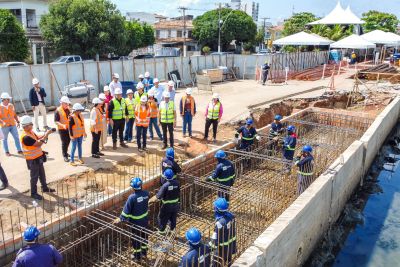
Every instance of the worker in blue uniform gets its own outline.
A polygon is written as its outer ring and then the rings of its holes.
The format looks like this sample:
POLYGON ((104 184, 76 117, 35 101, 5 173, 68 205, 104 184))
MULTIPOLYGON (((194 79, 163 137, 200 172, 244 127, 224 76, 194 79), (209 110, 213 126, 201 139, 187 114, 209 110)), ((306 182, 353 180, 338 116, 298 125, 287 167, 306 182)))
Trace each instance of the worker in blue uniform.
POLYGON ((309 145, 305 145, 302 149, 302 154, 296 158, 295 164, 298 168, 297 175, 297 194, 299 195, 306 190, 307 187, 312 183, 313 175, 314 159, 311 153, 312 153, 312 147, 309 145))
POLYGON ((34 226, 28 226, 22 235, 27 244, 26 246, 22 248, 18 251, 17 256, 12 266, 15 267, 54 267, 62 263, 63 258, 61 254, 57 251, 55 247, 49 244, 38 244, 38 238, 41 232, 34 226))
POLYGON ((207 267, 211 266, 211 249, 208 245, 201 243, 202 236, 200 231, 196 228, 190 228, 185 235, 190 247, 189 251, 182 257, 179 267, 207 267))
POLYGON ((134 193, 129 196, 125 204, 120 216, 120 220, 128 222, 132 225, 131 229, 133 234, 132 241, 133 252, 131 256, 132 260, 140 261, 142 257, 146 257, 148 248, 147 244, 148 236, 146 230, 148 226, 149 193, 148 191, 142 189, 143 182, 140 177, 136 177, 131 179, 130 186, 134 189, 134 193))
POLYGON ((275 155, 278 145, 278 140, 279 136, 283 133, 285 129, 282 123, 281 122, 282 116, 278 114, 276 116, 275 114, 274 120, 271 124, 271 127, 268 135, 268 139, 270 144, 268 145, 269 155, 275 155))
POLYGON ((236 229, 235 216, 228 211, 229 205, 226 199, 222 198, 218 198, 214 203, 215 219, 215 229, 213 234, 211 238, 210 245, 214 250, 215 255, 223 261, 221 265, 217 264, 217 266, 230 266, 232 261, 233 255, 237 252, 236 241, 236 229))
MULTIPOLYGON (((287 136, 283 139, 282 144, 282 150, 284 160, 293 161, 296 146, 297 140, 297 136, 295 132, 295 126, 291 125, 290 124, 287 128, 287 136)), ((285 164, 285 168, 287 172, 290 172, 291 164, 285 164)))
POLYGON ((218 162, 213 174, 205 179, 208 181, 216 182, 221 185, 223 186, 218 191, 218 196, 220 197, 224 197, 228 202, 229 200, 229 191, 226 187, 230 188, 234 184, 235 176, 235 168, 232 162, 227 159, 226 158, 226 153, 222 150, 218 150, 215 155, 215 159, 216 158, 218 162))
POLYGON ((239 139, 239 135, 241 135, 241 141, 239 147, 240 150, 249 150, 249 149, 254 143, 254 139, 260 140, 259 139, 261 138, 257 135, 257 131, 253 125, 253 120, 250 118, 246 120, 246 124, 245 126, 241 126, 237 131, 235 135, 235 140, 239 139))
POLYGON ((177 177, 177 174, 181 173, 181 168, 179 164, 175 161, 175 158, 174 149, 171 147, 166 150, 166 156, 162 159, 161 166, 162 174, 160 179, 160 183, 162 186, 165 182, 166 181, 163 175, 166 169, 171 169, 174 173, 175 174, 174 179, 178 178, 177 177))

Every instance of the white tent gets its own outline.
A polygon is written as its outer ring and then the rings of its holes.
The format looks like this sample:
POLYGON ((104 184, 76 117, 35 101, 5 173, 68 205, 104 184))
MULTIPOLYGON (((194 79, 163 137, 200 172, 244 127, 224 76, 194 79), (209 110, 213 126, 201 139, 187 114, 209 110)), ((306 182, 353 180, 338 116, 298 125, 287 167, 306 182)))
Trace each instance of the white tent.
POLYGON ((351 11, 350 6, 348 6, 346 10, 343 9, 339 1, 334 9, 327 15, 323 18, 319 20, 310 23, 307 25, 320 25, 318 24, 327 25, 337 25, 335 24, 344 25, 358 25, 366 23, 363 21, 358 17, 351 11))
POLYGON ((316 34, 311 34, 304 32, 300 32, 295 34, 273 41, 273 45, 283 46, 288 45, 298 46, 305 45, 315 46, 326 45, 333 43, 334 42, 330 40, 322 37, 316 34))
POLYGON ((362 35, 361 36, 362 38, 372 43, 378 44, 389 45, 393 45, 395 46, 400 44, 400 36, 397 35, 392 33, 392 34, 385 32, 381 30, 375 30, 362 35))
POLYGON ((331 44, 330 47, 331 49, 336 48, 341 48, 346 49, 344 48, 353 49, 364 49, 375 48, 376 46, 375 44, 368 41, 357 35, 353 34, 343 39, 331 44))

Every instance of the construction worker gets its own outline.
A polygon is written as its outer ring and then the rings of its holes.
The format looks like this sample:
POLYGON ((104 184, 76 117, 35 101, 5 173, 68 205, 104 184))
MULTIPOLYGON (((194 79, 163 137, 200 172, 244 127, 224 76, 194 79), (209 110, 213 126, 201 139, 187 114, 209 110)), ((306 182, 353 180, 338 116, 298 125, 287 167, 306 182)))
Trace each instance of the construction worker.
POLYGON ((213 125, 213 141, 215 144, 216 140, 216 137, 218 125, 219 121, 220 122, 223 112, 223 108, 221 103, 219 99, 219 95, 216 93, 214 93, 211 101, 207 106, 205 116, 206 117, 205 128, 204 140, 207 140, 210 126, 213 125))
POLYGON ((240 150, 248 150, 251 145, 253 145, 255 139, 259 140, 260 138, 257 134, 255 127, 253 127, 253 121, 250 117, 246 120, 246 124, 245 126, 241 126, 237 131, 235 135, 235 140, 239 139, 239 135, 241 135, 241 141, 239 147, 240 150))
MULTIPOLYGON (((293 161, 296 146, 297 140, 297 136, 295 132, 296 128, 292 125, 287 126, 287 135, 283 140, 282 142, 283 158, 289 161, 293 161)), ((290 164, 286 164, 286 172, 290 172, 291 165, 290 164)))
POLYGON ((262 71, 263 81, 262 85, 265 85, 267 80, 268 80, 268 75, 270 68, 270 67, 267 61, 262 65, 262 71))
POLYGON ((47 117, 45 103, 45 98, 47 95, 44 88, 40 86, 40 82, 37 78, 33 78, 32 81, 33 86, 30 90, 29 95, 30 104, 31 104, 34 115, 35 125, 37 133, 38 132, 40 132, 39 125, 39 112, 42 116, 45 131, 50 129, 47 125, 47 117))
MULTIPOLYGON (((162 160, 161 165, 162 174, 166 171, 164 170, 171 169, 174 173, 174 179, 178 178, 175 176, 180 173, 181 173, 181 168, 179 164, 175 161, 174 151, 175 150, 171 147, 166 150, 166 152, 165 156, 162 160)), ((161 175, 161 177, 160 182, 162 186, 165 182, 166 181, 163 175, 161 175)))
POLYGON ((163 94, 163 96, 164 100, 160 103, 159 108, 159 116, 158 114, 160 125, 161 123, 163 134, 163 141, 164 145, 163 145, 162 149, 166 149, 167 147, 167 143, 168 131, 169 133, 170 148, 174 146, 174 137, 173 133, 174 129, 176 126, 176 108, 174 103, 170 98, 170 94, 167 90, 163 94))
POLYGON ((131 142, 133 138, 133 127, 135 119, 135 107, 136 105, 134 97, 133 99, 134 93, 132 89, 128 89, 127 92, 127 97, 125 98, 125 102, 127 107, 128 113, 127 118, 128 116, 128 120, 125 125, 124 140, 127 142, 131 142))
POLYGON ((15 260, 12 266, 13 267, 55 267, 62 263, 63 259, 62 255, 61 255, 53 245, 49 244, 38 244, 38 238, 41 232, 34 226, 28 226, 23 233, 23 237, 27 244, 25 247, 21 248, 18 252, 15 260))
POLYGON ((111 101, 112 101, 113 97, 110 92, 109 86, 105 85, 103 90, 104 90, 105 99, 104 102, 104 108, 106 117, 107 127, 107 136, 111 136, 112 132, 112 127, 108 120, 109 116, 108 115, 109 106, 111 101))
POLYGON ((306 190, 308 186, 312 183, 313 175, 313 171, 314 159, 311 153, 312 153, 312 147, 309 145, 305 145, 302 149, 302 154, 300 155, 296 158, 295 164, 298 168, 297 183, 297 194, 299 195, 306 190))
POLYGON ((143 83, 144 79, 144 75, 143 74, 139 74, 138 79, 139 79, 138 83, 140 83, 145 84, 143 83))
MULTIPOLYGON (((102 102, 103 103, 100 107, 100 111, 102 112, 103 120, 103 129, 101 132, 100 146, 102 150, 104 149, 104 145, 107 143, 108 127, 106 115, 107 107, 106 101, 106 97, 104 93, 100 93, 98 97, 102 102)), ((97 153, 101 156, 105 154, 102 153, 97 153)))
POLYGON ((128 115, 129 115, 125 100, 122 96, 122 90, 119 88, 115 88, 115 96, 109 104, 108 111, 108 116, 109 122, 112 127, 112 133, 113 149, 116 150, 117 148, 117 133, 120 141, 120 146, 125 148, 129 147, 124 143, 123 136, 125 123, 128 119, 128 115))
POLYGON ((279 115, 275 115, 274 120, 271 124, 271 127, 269 133, 269 140, 271 140, 280 135, 284 130, 283 124, 280 122, 282 118, 282 116, 278 114, 279 115))
POLYGON ((145 92, 148 92, 153 86, 153 78, 150 77, 150 73, 147 71, 146 71, 144 76, 144 80, 145 92))
POLYGON ((150 111, 149 107, 147 103, 147 98, 146 94, 141 96, 140 104, 136 105, 135 109, 136 125, 136 131, 137 143, 139 152, 146 151, 147 130, 149 125, 150 119, 150 111), (141 139, 143 139, 143 143, 142 144, 141 139))
MULTIPOLYGON (((132 228, 131 226, 133 236, 131 240, 132 240, 133 253, 131 257, 133 261, 134 260, 139 260, 143 257, 146 257, 148 248, 147 244, 148 236, 147 232, 144 230, 148 228, 149 192, 142 189, 143 182, 140 177, 136 177, 131 179, 130 186, 134 189, 134 193, 129 196, 125 204, 122 212, 119 219, 122 221, 128 222, 132 224, 132 228)), ((115 220, 117 222, 120 220, 115 220)))
POLYGON ((218 191, 218 196, 220 197, 224 197, 228 202, 229 200, 229 191, 226 187, 230 188, 234 184, 235 176, 235 168, 232 162, 227 159, 226 158, 226 153, 222 150, 218 150, 215 155, 214 157, 216 158, 218 162, 213 174, 206 179, 208 181, 216 182, 225 187, 221 187, 218 191))
POLYGON ((196 104, 194 99, 192 95, 192 88, 187 88, 185 92, 186 92, 186 96, 185 94, 181 99, 180 104, 180 114, 183 119, 183 128, 182 126, 183 132, 183 137, 186 137, 186 129, 188 129, 189 137, 192 137, 192 120, 196 113, 196 104))
POLYGON ((115 96, 115 91, 118 87, 122 92, 122 85, 118 78, 120 78, 118 73, 113 73, 112 78, 112 80, 109 85, 110 92, 113 97, 115 96))
POLYGON ((154 139, 153 128, 153 126, 155 130, 157 134, 157 135, 162 142, 163 138, 158 123, 158 111, 159 113, 157 98, 155 98, 154 91, 155 90, 150 90, 148 93, 148 102, 150 110, 150 121, 149 126, 150 140, 152 140, 154 139))
POLYGON ((65 162, 69 162, 69 157, 68 150, 70 142, 69 125, 69 119, 71 112, 70 107, 69 107, 71 103, 68 97, 66 96, 62 96, 60 100, 60 105, 56 110, 54 114, 54 119, 55 123, 57 126, 61 141, 62 147, 62 151, 63 157, 65 162))
POLYGON ((217 264, 217 266, 230 266, 233 256, 237 252, 236 241, 236 224, 234 215, 228 211, 229 206, 229 202, 224 198, 219 198, 214 202, 215 220, 215 229, 213 234, 211 238, 210 245, 214 250, 214 255, 222 259, 223 263, 217 264))
POLYGON ((92 102, 94 106, 91 111, 90 116, 90 128, 92 136, 92 140, 91 153, 93 158, 100 158, 100 156, 104 156, 104 154, 100 152, 100 141, 104 127, 103 113, 102 112, 101 108, 103 104, 102 100, 98 98, 93 98, 92 102))
POLYGON ((22 147, 27 164, 27 166, 30 171, 30 175, 31 197, 38 200, 43 200, 42 196, 37 193, 37 183, 39 178, 42 188, 42 192, 55 192, 55 190, 48 187, 46 181, 46 177, 43 163, 48 159, 40 147, 47 142, 48 136, 56 130, 52 129, 46 131, 44 135, 40 137, 33 132, 33 125, 32 118, 26 115, 22 117, 20 122, 23 129, 22 133, 20 136, 22 147))
POLYGON ((20 142, 19 137, 17 126, 19 127, 19 119, 15 111, 14 105, 10 103, 11 98, 7 92, 1 94, 0 115, 0 123, 2 132, 4 136, 3 141, 3 148, 6 156, 11 156, 8 145, 8 136, 10 132, 13 137, 14 141, 18 154, 23 154, 20 142))
POLYGON ((169 92, 170 96, 170 100, 174 102, 175 102, 175 96, 176 92, 174 88, 175 83, 173 83, 175 82, 171 80, 169 81, 168 81, 166 90, 165 91, 169 92))
POLYGON ((154 93, 154 97, 157 99, 157 103, 160 104, 163 99, 163 97, 164 87, 159 84, 159 79, 155 77, 153 81, 154 85, 151 89, 154 93))
POLYGON ((200 231, 196 228, 191 228, 185 232, 185 236, 189 244, 190 249, 182 258, 180 263, 178 267, 193 267, 191 266, 200 267, 207 267, 211 266, 211 249, 208 245, 201 243, 202 236, 200 231))
POLYGON ((78 160, 77 160, 80 164, 84 164, 82 156, 82 145, 83 139, 87 137, 86 130, 85 132, 84 118, 81 113, 84 111, 84 107, 79 103, 75 103, 72 109, 72 113, 69 119, 69 132, 72 143, 70 159, 70 166, 76 166, 75 159, 74 161, 76 148, 78 151, 78 160))
POLYGON ((351 54, 351 64, 355 64, 357 61, 357 55, 354 50, 353 50, 351 54))
POLYGON ((142 96, 146 96, 147 98, 147 93, 144 92, 144 83, 143 85, 140 81, 136 86, 137 90, 134 94, 134 96, 135 104, 138 105, 140 104, 141 98, 142 96))

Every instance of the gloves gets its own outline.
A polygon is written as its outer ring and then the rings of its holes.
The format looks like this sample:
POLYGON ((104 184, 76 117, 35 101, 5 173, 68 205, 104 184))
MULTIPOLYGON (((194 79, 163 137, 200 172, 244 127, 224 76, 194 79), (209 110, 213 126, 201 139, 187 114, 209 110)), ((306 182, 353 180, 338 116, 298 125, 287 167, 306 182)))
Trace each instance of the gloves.
POLYGON ((214 178, 211 176, 207 176, 209 177, 206 177, 205 181, 214 181, 214 178))
POLYGON ((233 141, 236 145, 237 144, 239 143, 239 139, 235 137, 233 141))
POLYGON ((235 138, 238 138, 239 137, 239 133, 235 133, 235 138))
POLYGON ((256 138, 257 141, 260 141, 261 140, 261 136, 257 135, 256 138))
POLYGON ((300 161, 301 160, 301 156, 300 158, 299 156, 295 158, 295 162, 300 161))

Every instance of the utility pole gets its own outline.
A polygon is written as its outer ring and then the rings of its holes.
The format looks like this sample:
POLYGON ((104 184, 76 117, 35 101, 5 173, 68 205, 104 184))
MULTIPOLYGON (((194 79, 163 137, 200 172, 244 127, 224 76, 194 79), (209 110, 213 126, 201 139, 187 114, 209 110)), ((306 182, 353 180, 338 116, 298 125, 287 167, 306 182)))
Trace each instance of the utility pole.
POLYGON ((264 49, 265 47, 265 34, 266 24, 266 20, 271 19, 268 17, 265 17, 261 18, 263 21, 263 39, 261 49, 264 49))
POLYGON ((186 38, 186 15, 185 13, 188 8, 184 7, 180 7, 178 8, 182 11, 183 21, 183 56, 186 57, 187 55, 186 38))
POLYGON ((219 11, 218 26, 218 51, 220 54, 221 50, 221 3, 219 3, 219 11))

